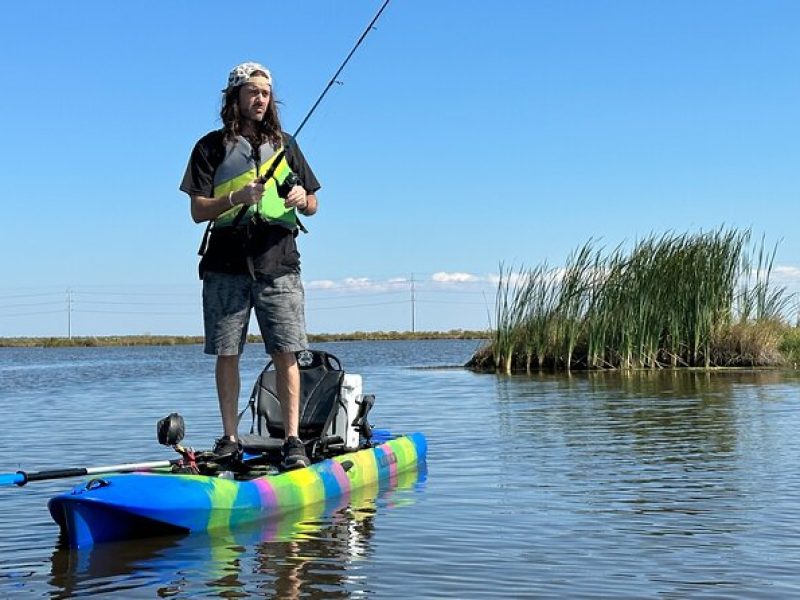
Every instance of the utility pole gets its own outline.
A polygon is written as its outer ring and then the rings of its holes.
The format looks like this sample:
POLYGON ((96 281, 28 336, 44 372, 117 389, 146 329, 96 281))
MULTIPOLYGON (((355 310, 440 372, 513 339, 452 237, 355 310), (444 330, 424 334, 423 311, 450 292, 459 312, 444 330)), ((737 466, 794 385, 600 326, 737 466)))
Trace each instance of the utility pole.
POLYGON ((411 290, 411 329, 412 333, 415 333, 415 282, 414 277, 412 272, 410 281, 411 285, 410 292, 411 290))
POLYGON ((71 323, 72 301, 72 296, 71 289, 68 288, 66 292, 66 300, 67 322, 67 336, 70 341, 72 337, 71 328, 71 323))

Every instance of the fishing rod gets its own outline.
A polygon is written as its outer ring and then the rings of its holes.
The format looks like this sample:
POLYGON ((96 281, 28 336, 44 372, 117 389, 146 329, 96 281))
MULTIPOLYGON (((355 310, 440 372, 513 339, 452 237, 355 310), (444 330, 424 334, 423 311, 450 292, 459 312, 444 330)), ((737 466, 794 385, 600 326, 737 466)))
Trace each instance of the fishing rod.
POLYGON ((296 138, 328 92, 335 83, 340 83, 337 78, 343 70, 370 31, 374 30, 374 25, 380 17, 390 0, 385 1, 365 29, 342 63, 329 81, 324 89, 298 127, 293 136, 296 138))
MULTIPOLYGON (((323 90, 291 137, 295 140, 307 122, 335 83, 341 83, 337 78, 370 32, 375 28, 375 24, 391 0, 385 0, 370 22, 361 34, 354 45, 323 90)), ((293 186, 301 183, 295 174, 290 174, 285 182, 278 186, 278 195, 283 198, 293 186)), ((256 180, 262 184, 267 182, 273 175, 279 161, 275 160, 269 171, 256 180)), ((248 204, 244 205, 234 219, 234 226, 240 222, 249 208, 248 204)))

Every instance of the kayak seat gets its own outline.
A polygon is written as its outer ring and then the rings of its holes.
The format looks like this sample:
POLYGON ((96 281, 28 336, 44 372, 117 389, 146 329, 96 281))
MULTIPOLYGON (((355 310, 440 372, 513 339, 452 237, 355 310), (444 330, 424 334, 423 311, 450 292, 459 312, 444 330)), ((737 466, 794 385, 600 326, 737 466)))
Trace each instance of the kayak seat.
MULTIPOLYGON (((299 437, 306 442, 325 442, 339 437, 344 445, 348 428, 354 419, 342 398, 343 383, 346 377, 338 358, 331 354, 320 350, 304 350, 296 353, 300 376, 299 437)), ((247 406, 239 416, 240 423, 243 415, 249 410, 252 418, 250 433, 239 437, 245 452, 278 452, 283 443, 285 435, 283 416, 277 392, 276 372, 270 360, 256 380, 247 406)), ((358 393, 360 402, 360 377, 358 377, 359 386, 358 393)))

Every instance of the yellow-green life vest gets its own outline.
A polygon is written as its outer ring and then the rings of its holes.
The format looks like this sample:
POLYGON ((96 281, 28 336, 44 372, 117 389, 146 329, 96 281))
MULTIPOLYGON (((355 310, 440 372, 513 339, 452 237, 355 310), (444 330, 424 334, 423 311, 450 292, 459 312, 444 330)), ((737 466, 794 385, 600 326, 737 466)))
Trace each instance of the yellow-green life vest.
POLYGON ((214 221, 214 229, 245 224, 258 217, 271 223, 283 226, 293 230, 299 228, 295 209, 285 207, 283 198, 278 196, 278 187, 292 172, 287 160, 285 148, 281 146, 277 148, 268 143, 261 145, 258 153, 254 153, 249 141, 241 136, 237 136, 234 142, 227 142, 225 146, 225 157, 215 171, 214 178, 214 197, 227 196, 230 192, 235 192, 260 177, 268 176, 260 203, 246 207, 243 205, 236 205, 222 213, 214 221))

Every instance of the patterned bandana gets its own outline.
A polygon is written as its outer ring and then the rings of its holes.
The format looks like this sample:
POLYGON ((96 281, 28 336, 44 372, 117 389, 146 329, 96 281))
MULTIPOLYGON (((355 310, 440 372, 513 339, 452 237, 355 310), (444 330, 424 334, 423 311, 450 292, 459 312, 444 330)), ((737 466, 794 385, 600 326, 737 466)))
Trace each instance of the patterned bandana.
MULTIPOLYGON (((231 70, 228 77, 228 82, 226 90, 248 83, 254 72, 261 72, 265 74, 267 83, 271 88, 272 84, 272 78, 270 72, 266 67, 254 62, 247 62, 238 65, 231 70)), ((263 82, 264 77, 257 75, 255 77, 261 80, 259 83, 263 82)))

